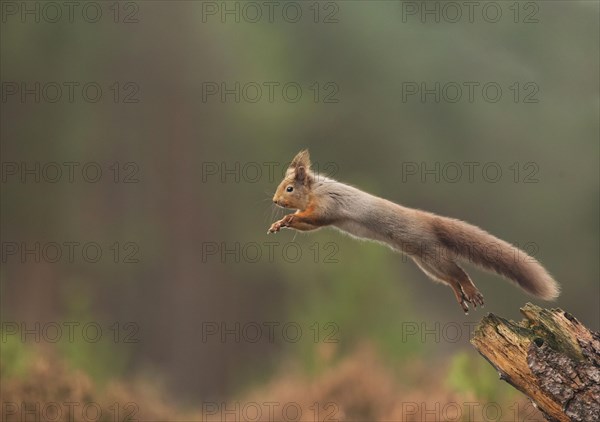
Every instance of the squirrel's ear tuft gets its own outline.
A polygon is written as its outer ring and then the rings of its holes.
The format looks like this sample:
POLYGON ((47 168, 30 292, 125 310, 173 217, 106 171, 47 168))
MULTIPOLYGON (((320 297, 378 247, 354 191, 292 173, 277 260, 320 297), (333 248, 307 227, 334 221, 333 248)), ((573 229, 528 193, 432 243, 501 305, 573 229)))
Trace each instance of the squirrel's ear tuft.
POLYGON ((295 167, 295 179, 299 182, 303 184, 308 185, 310 181, 310 176, 308 172, 307 168, 302 165, 298 165, 300 166, 295 167))
POLYGON ((311 165, 310 160, 309 152, 306 149, 301 151, 295 156, 290 165, 290 168, 294 168, 298 169, 300 167, 304 167, 306 172, 307 171, 309 170, 311 165))

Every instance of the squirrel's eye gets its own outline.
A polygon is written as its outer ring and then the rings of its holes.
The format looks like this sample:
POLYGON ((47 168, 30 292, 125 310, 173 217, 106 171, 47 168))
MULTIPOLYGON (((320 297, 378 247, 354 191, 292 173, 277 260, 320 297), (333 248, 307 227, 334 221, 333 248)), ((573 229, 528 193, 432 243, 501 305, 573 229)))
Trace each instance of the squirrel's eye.
POLYGON ((291 192, 293 191, 293 187, 292 186, 288 186, 286 189, 287 192, 291 192))

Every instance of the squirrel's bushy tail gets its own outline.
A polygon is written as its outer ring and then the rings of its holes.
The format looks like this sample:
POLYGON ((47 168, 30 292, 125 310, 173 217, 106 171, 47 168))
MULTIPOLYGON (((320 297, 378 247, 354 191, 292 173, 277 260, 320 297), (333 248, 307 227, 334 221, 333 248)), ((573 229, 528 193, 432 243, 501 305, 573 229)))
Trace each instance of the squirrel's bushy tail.
POLYGON ((546 300, 551 300, 557 298, 560 292, 558 284, 539 262, 525 252, 477 227, 462 221, 448 218, 439 217, 434 219, 433 224, 434 231, 440 243, 463 260, 473 263, 487 270, 492 271, 515 282, 529 293, 546 300))

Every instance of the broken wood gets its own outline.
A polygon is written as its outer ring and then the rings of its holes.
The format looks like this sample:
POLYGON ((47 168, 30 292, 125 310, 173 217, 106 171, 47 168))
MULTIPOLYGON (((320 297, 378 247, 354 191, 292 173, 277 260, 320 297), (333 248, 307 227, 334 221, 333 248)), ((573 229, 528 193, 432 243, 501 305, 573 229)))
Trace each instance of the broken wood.
POLYGON ((471 342, 481 355, 497 369, 501 378, 528 396, 549 421, 579 421, 583 422, 600 421, 600 334, 589 330, 570 314, 559 309, 546 310, 528 302, 521 310, 526 319, 518 323, 501 318, 493 314, 488 314, 478 325, 471 342))

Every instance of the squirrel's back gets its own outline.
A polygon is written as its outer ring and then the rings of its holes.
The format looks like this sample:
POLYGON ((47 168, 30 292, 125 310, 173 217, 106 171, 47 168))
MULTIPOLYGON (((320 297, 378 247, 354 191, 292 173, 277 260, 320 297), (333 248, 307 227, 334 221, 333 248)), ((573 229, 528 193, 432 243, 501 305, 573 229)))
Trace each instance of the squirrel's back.
POLYGON ((354 187, 328 178, 320 177, 313 190, 316 201, 319 205, 320 211, 331 218, 333 226, 356 237, 381 242, 409 254, 411 249, 416 249, 425 242, 432 242, 436 240, 425 212, 405 207, 385 199, 369 194, 354 187))

